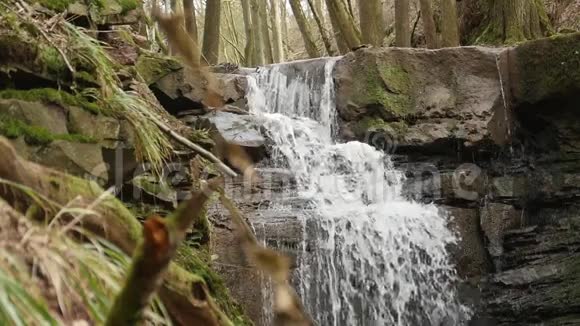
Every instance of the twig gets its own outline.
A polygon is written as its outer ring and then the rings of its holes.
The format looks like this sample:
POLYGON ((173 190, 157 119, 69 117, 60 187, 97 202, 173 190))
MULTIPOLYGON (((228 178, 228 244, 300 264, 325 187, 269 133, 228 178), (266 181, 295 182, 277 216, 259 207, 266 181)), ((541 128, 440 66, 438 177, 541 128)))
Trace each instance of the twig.
POLYGON ((145 309, 149 304, 150 300, 160 286, 170 262, 184 238, 187 231, 195 221, 203 212, 204 206, 212 192, 217 189, 224 180, 220 178, 216 178, 203 185, 201 190, 194 193, 191 199, 184 203, 168 217, 164 219, 156 215, 149 217, 143 226, 143 240, 135 250, 131 267, 124 286, 116 298, 105 324, 109 326, 128 325, 137 325, 142 318, 145 309))
POLYGON ((63 59, 67 67, 73 76, 74 76, 75 70, 69 61, 65 54, 60 47, 56 46, 54 43, 42 28, 41 26, 38 26, 38 22, 34 21, 30 15, 30 9, 28 5, 21 0, 18 0, 19 4, 24 8, 26 9, 27 13, 27 19, 33 22, 32 25, 36 26, 37 29, 40 33, 46 40, 48 42, 55 47, 63 59))
POLYGON ((166 125, 162 122, 155 118, 156 117, 151 116, 151 118, 156 125, 163 131, 170 135, 174 139, 183 145, 195 151, 201 155, 205 158, 216 164, 219 169, 226 174, 232 177, 236 177, 237 173, 234 171, 213 154, 200 146, 194 143, 172 130, 166 125))

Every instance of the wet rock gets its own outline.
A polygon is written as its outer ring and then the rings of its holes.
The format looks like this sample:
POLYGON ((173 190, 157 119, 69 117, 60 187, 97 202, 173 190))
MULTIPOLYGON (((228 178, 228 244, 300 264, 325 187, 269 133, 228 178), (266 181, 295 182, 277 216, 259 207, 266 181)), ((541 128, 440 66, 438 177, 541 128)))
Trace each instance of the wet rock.
POLYGON ((491 269, 491 265, 488 259, 487 254, 481 235, 481 230, 479 226, 479 217, 477 209, 471 208, 472 209, 447 206, 440 206, 451 218, 451 227, 459 234, 459 242, 453 249, 453 255, 457 268, 458 275, 464 279, 472 277, 480 277, 486 275, 491 269))
POLYGON ((481 210, 481 228, 487 240, 487 247, 488 251, 495 263, 496 269, 501 270, 501 257, 503 253, 503 238, 505 233, 510 230, 518 228, 522 225, 522 217, 521 212, 517 211, 513 206, 499 203, 487 203, 481 210))
POLYGON ((487 302, 486 308, 489 315, 500 325, 527 324, 560 325, 575 325, 580 323, 580 318, 577 313, 580 308, 580 293, 577 288, 580 281, 580 257, 578 253, 580 248, 580 236, 577 217, 561 221, 554 225, 539 227, 535 226, 506 232, 504 239, 504 259, 506 263, 502 272, 491 275, 486 281, 482 283, 483 295, 487 302))

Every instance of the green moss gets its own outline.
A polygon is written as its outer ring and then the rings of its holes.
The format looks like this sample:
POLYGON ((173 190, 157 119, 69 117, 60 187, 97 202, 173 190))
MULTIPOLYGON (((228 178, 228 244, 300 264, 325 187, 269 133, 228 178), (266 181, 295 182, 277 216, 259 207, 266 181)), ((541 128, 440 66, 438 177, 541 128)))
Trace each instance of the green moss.
POLYGON ((68 7, 69 5, 74 3, 78 1, 79 0, 38 0, 37 2, 45 8, 59 12, 65 11, 68 7))
POLYGON ((0 121, 0 133, 9 138, 16 138, 22 136, 27 143, 33 145, 45 145, 57 140, 64 140, 72 142, 91 143, 96 141, 92 138, 84 135, 76 134, 54 134, 45 128, 37 126, 32 126, 27 124, 20 120, 2 117, 0 121))
POLYGON ((155 82, 169 73, 178 70, 182 67, 180 63, 175 60, 174 59, 157 54, 148 52, 141 55, 138 59, 135 66, 137 73, 142 77, 145 82, 149 85, 155 82))
POLYGON ((569 93, 576 92, 580 89, 580 33, 559 35, 528 42, 516 48, 517 67, 520 79, 515 81, 519 84, 515 87, 518 91, 517 94, 523 102, 534 103, 552 96, 569 93))
POLYGON ((382 130, 386 132, 391 133, 395 136, 398 137, 404 134, 408 130, 408 125, 404 121, 390 122, 386 122, 382 119, 377 117, 369 117, 365 117, 356 124, 353 130, 358 137, 365 137, 369 132, 382 130))
POLYGON ((136 0, 118 0, 118 2, 122 9, 122 14, 132 10, 137 9, 139 2, 136 0))
POLYGON ((80 95, 73 95, 69 93, 50 88, 39 88, 41 89, 21 90, 17 90, 9 89, 0 91, 0 99, 15 99, 32 102, 37 101, 57 104, 63 106, 75 106, 80 107, 92 113, 98 113, 100 110, 97 104, 90 102, 80 95))
POLYGON ((63 58, 56 48, 49 46, 39 47, 38 59, 42 65, 45 69, 45 73, 49 75, 57 78, 63 74, 67 72, 67 67, 65 62, 63 58))
POLYGON ((98 84, 98 82, 95 77, 94 74, 92 74, 86 71, 76 71, 74 75, 75 79, 75 81, 83 83, 94 84, 98 84))
POLYGON ((232 299, 222 279, 212 271, 206 260, 201 257, 209 255, 199 250, 195 250, 184 245, 178 248, 174 261, 180 266, 189 272, 202 278, 216 302, 222 310, 231 320, 236 325, 252 325, 252 323, 245 315, 241 306, 232 299))
POLYGON ((376 105, 380 105, 384 111, 385 115, 391 117, 403 117, 411 113, 412 108, 411 91, 411 82, 407 72, 403 68, 381 62, 381 64, 376 64, 376 68, 365 68, 360 70, 360 72, 355 72, 354 85, 355 91, 358 95, 359 101, 363 106, 376 105))

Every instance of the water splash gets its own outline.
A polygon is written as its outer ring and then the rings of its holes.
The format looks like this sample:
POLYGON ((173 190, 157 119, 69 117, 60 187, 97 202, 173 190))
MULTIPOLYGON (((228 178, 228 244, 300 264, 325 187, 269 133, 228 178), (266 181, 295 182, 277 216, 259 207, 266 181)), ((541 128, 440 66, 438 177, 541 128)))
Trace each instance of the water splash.
POLYGON ((368 145, 358 142, 336 143, 336 109, 334 92, 333 69, 337 59, 331 58, 299 63, 283 64, 260 68, 256 74, 249 76, 248 99, 251 110, 263 123, 273 143, 273 166, 290 168, 297 178, 299 195, 313 204, 314 209, 300 210, 299 217, 303 223, 304 237, 295 277, 297 291, 318 325, 460 325, 468 311, 458 302, 454 285, 456 278, 446 247, 456 241, 454 234, 447 228, 448 221, 435 206, 416 203, 404 198, 401 191, 403 176, 394 167, 388 156, 368 145))

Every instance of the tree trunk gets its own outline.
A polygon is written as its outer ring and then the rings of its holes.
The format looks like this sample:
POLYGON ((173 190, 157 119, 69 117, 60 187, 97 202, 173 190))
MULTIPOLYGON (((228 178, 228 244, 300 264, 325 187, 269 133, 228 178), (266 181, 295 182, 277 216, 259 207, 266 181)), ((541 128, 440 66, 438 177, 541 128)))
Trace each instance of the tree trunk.
POLYGON ((220 30, 220 14, 221 0, 207 0, 206 5, 204 28, 204 32, 202 52, 208 64, 217 64, 219 59, 220 30))
POLYGON ((350 49, 358 47, 361 43, 359 30, 357 30, 351 15, 348 12, 342 0, 326 0, 327 7, 330 15, 333 22, 339 29, 343 39, 345 42, 347 47, 350 49))
POLYGON ((281 0, 281 5, 282 34, 283 39, 282 43, 284 44, 284 53, 288 53, 288 48, 287 44, 288 43, 283 40, 288 40, 288 17, 287 6, 287 2, 286 0, 281 0))
POLYGON ((263 45, 264 58, 266 63, 269 64, 274 63, 273 58, 272 47, 269 30, 268 24, 269 18, 268 20, 267 0, 258 0, 258 7, 259 11, 258 13, 260 17, 260 31, 262 39, 263 45))
POLYGON ((409 10, 410 12, 409 0, 395 0, 395 42, 396 46, 401 47, 410 47, 410 33, 409 10))
POLYGON ((335 41, 338 49, 341 54, 345 54, 346 53, 350 50, 340 30, 338 22, 338 19, 333 11, 329 10, 328 10, 334 36, 335 41))
POLYGON ((550 35, 552 28, 543 3, 541 0, 488 0, 488 15, 487 26, 475 43, 498 44, 506 43, 511 44, 540 37, 550 35))
POLYGON ((194 42, 198 43, 198 36, 197 23, 195 13, 194 0, 183 0, 184 15, 185 21, 185 27, 188 34, 194 42))
MULTIPOLYGON (((326 22, 324 14, 323 5, 323 0, 313 0, 314 7, 315 9, 323 26, 325 27, 325 22, 326 22)), ((313 11, 314 13, 314 10, 313 11)))
MULTIPOLYGON (((322 13, 317 6, 316 2, 313 0, 308 0, 309 5, 312 12, 320 33, 326 50, 329 56, 333 56, 337 55, 336 51, 333 49, 331 37, 325 27, 321 17, 323 16, 322 13)), ((322 2, 318 1, 318 5, 322 2)))
POLYGON ((273 47, 273 58, 276 63, 284 61, 284 55, 282 38, 281 17, 279 2, 279 0, 271 0, 271 17, 272 25, 273 47))
MULTIPOLYGON (((457 13, 456 5, 455 4, 456 0, 441 0, 441 9, 442 13, 441 22, 442 47, 452 47, 459 46, 459 35, 457 13)), ((526 1, 530 0, 523 0, 526 1)))
POLYGON ((315 58, 320 56, 320 54, 313 39, 310 31, 303 11, 299 0, 290 0, 290 4, 294 14, 297 23, 303 38, 306 50, 310 58, 315 58))
POLYGON ((244 27, 246 40, 245 51, 244 50, 245 60, 245 66, 251 67, 256 64, 254 61, 255 57, 254 48, 255 50, 253 35, 253 28, 251 18, 251 12, 249 0, 241 0, 242 11, 244 23, 244 27))
POLYGON ((420 7, 422 14, 421 14, 423 25, 424 33, 426 41, 427 48, 433 49, 437 47, 437 41, 436 28, 434 20, 434 16, 432 4, 432 0, 420 0, 420 7))
POLYGON ((385 25, 382 10, 382 4, 380 0, 359 0, 359 15, 362 43, 371 44, 378 47, 382 45, 383 36, 385 25))
POLYGON ((251 8, 251 18, 253 27, 252 30, 254 50, 254 57, 253 61, 254 65, 258 66, 259 65, 263 65, 265 61, 264 58, 263 43, 262 38, 262 34, 259 27, 261 26, 259 11, 259 7, 258 0, 250 0, 251 8))

